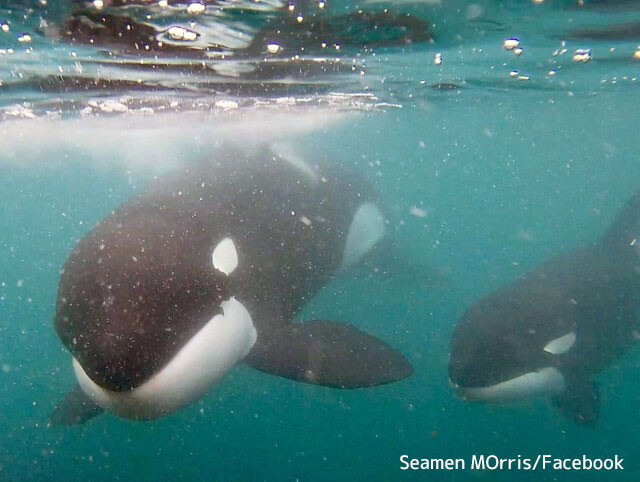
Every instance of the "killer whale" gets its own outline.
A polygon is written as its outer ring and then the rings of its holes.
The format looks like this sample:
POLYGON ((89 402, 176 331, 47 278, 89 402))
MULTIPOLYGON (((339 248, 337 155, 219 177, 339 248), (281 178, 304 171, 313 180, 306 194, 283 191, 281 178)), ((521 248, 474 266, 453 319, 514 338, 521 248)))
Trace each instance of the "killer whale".
POLYGON ((259 370, 302 382, 340 388, 370 387, 400 380, 412 374, 412 366, 400 353, 382 341, 347 324, 324 320, 292 322, 295 315, 337 272, 359 264, 385 242, 385 220, 378 207, 375 193, 364 181, 337 165, 313 165, 287 149, 266 148, 254 153, 230 151, 218 161, 203 162, 157 180, 151 186, 113 211, 78 243, 64 265, 60 279, 54 324, 58 335, 72 355, 77 384, 50 416, 54 424, 79 424, 105 411, 133 419, 153 419, 172 413, 202 396, 241 361, 259 370))
POLYGON ((538 396, 551 396, 562 413, 579 424, 593 427, 599 419, 600 396, 593 377, 640 339, 640 193, 629 200, 601 239, 570 252, 553 257, 501 289, 484 297, 467 310, 453 331, 449 364, 449 378, 455 390, 463 399, 496 402, 506 402, 538 396))

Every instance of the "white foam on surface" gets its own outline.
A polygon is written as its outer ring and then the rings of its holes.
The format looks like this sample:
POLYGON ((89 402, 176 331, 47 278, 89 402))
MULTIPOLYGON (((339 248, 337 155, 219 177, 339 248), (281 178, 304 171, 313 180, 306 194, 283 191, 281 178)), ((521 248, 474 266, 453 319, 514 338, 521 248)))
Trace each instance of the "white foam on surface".
POLYGON ((107 117, 90 116, 78 119, 46 119, 42 118, 9 120, 0 123, 0 166, 7 165, 35 169, 61 166, 68 162, 94 165, 99 168, 116 169, 154 175, 170 170, 197 159, 210 157, 212 151, 223 145, 247 148, 272 143, 280 139, 291 139, 325 129, 353 117, 352 113, 337 112, 331 109, 301 110, 293 109, 289 112, 248 110, 216 115, 198 112, 142 114, 107 117))

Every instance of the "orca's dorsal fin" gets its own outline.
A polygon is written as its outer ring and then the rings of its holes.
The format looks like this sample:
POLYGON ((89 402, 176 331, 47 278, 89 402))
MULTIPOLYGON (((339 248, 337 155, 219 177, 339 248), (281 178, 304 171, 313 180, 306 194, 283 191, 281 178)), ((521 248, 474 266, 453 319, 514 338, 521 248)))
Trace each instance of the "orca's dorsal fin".
POLYGON ((594 428, 597 424, 599 420, 600 408, 600 395, 597 385, 591 380, 584 378, 573 378, 566 378, 566 387, 565 391, 553 399, 562 414, 578 424, 587 427, 594 428))
POLYGON ((329 321, 312 321, 308 322, 288 324, 260 338, 252 351, 244 361, 252 367, 264 372, 301 382, 347 389, 369 387, 398 381, 412 374, 412 366, 401 353, 377 338, 359 330, 351 325, 329 321))
POLYGON ((619 212, 602 239, 602 243, 606 248, 615 250, 622 249, 635 250, 640 257, 640 191, 628 200, 626 204, 619 212))
POLYGON ((54 410, 49 417, 49 422, 54 426, 65 426, 82 424, 91 419, 103 413, 105 411, 96 404, 84 393, 80 387, 76 385, 72 390, 68 392, 64 399, 58 403, 54 410))

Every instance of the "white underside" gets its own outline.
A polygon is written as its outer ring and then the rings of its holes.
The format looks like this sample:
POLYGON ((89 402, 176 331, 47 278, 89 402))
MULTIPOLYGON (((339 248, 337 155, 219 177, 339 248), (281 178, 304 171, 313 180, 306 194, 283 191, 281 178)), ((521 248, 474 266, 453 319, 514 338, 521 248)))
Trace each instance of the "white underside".
POLYGON ((383 238, 385 231, 385 221, 381 212, 375 204, 369 202, 361 205, 356 211, 353 217, 347 236, 340 269, 345 269, 355 264, 383 238))
POLYGON ((83 391, 97 404, 106 410, 123 417, 135 419, 153 419, 167 415, 189 404, 202 396, 221 380, 229 371, 245 357, 256 342, 257 334, 250 315, 242 304, 233 297, 221 303, 223 314, 214 316, 174 357, 163 369, 142 385, 128 392, 115 392, 100 387, 91 380, 74 357, 73 364, 77 379, 83 391))
POLYGON ((466 388, 455 386, 455 388, 462 399, 470 401, 482 401, 500 403, 504 403, 542 396, 555 395, 565 391, 565 383, 563 375, 555 367, 546 367, 535 372, 531 372, 515 378, 491 386, 478 388, 466 388))

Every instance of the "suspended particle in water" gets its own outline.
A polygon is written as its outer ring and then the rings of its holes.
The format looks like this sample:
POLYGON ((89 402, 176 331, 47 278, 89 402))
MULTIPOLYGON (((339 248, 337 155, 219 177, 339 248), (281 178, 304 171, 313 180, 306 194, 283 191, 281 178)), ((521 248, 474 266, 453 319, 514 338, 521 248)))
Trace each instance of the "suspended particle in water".
POLYGON ((318 7, 319 9, 323 9, 325 7, 325 3, 326 2, 322 1, 318 3, 318 7))
POLYGON ((9 24, 5 23, 2 23, 0 27, 4 33, 9 32, 10 29, 9 24))
POLYGON ((190 14, 194 15, 201 14, 205 12, 206 7, 205 5, 201 3, 195 2, 196 3, 191 3, 187 8, 187 12, 190 14))
POLYGON ((574 53, 573 60, 575 62, 586 63, 586 62, 590 61, 592 57, 591 50, 589 49, 579 49, 574 53))
POLYGON ((484 7, 476 3, 471 3, 473 4, 468 5, 465 12, 465 16, 467 21, 471 21, 477 19, 482 16, 485 10, 484 7))
POLYGON ((510 39, 506 39, 503 41, 503 45, 504 49, 508 50, 512 50, 518 47, 520 42, 518 38, 508 38, 510 39))
POLYGON ((634 53, 633 56, 634 61, 635 60, 640 60, 640 45, 634 53))
POLYGON ((427 217, 428 214, 426 210, 418 207, 416 206, 412 206, 409 212, 410 212, 411 215, 419 218, 423 218, 427 217))
POLYGON ((101 10, 104 8, 104 4, 103 0, 94 0, 93 3, 93 5, 96 9, 101 10))
POLYGON ((302 23, 304 19, 302 15, 298 15, 296 19, 298 23, 302 23))
POLYGON ((442 63, 442 54, 440 53, 436 53, 434 59, 434 63, 436 66, 440 66, 442 63))
POLYGON ((272 54, 275 54, 279 52, 280 51, 280 47, 278 44, 272 43, 267 45, 267 51, 272 54))
POLYGON ((557 72, 555 69, 553 69, 548 72, 549 77, 550 76, 555 76, 557 72))
POLYGON ((519 73, 518 71, 514 70, 509 73, 510 77, 517 77, 519 73))

